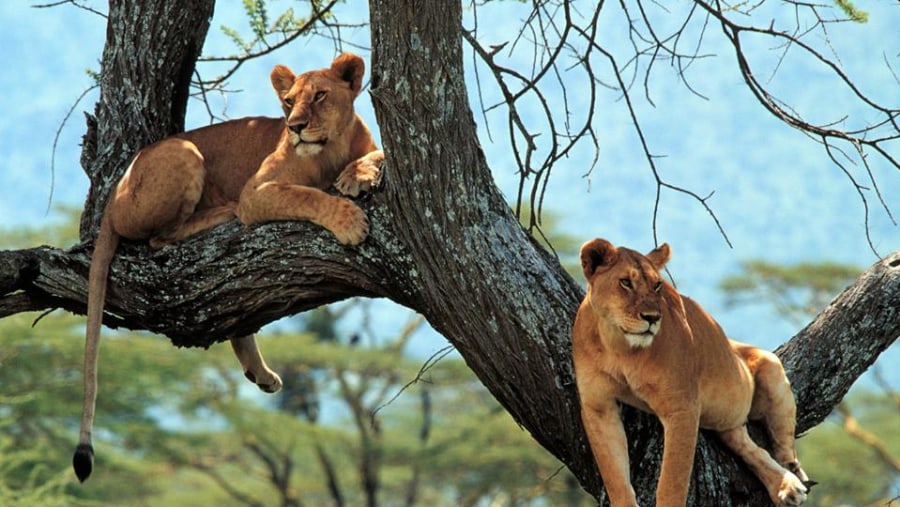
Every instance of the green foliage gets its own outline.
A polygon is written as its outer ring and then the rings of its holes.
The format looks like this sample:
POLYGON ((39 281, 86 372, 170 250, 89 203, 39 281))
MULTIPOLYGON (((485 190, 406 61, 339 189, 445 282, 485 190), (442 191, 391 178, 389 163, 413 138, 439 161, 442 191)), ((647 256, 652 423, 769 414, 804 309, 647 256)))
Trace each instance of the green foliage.
POLYGON ((347 506, 365 503, 359 464, 369 451, 377 457, 378 497, 384 504, 400 504, 414 486, 420 505, 464 505, 516 498, 520 505, 592 505, 573 479, 500 408, 459 358, 446 358, 422 373, 423 360, 409 357, 402 349, 416 327, 410 326, 396 338, 367 347, 337 343, 334 330, 340 311, 321 310, 308 319, 332 340, 312 334, 288 334, 260 338, 261 347, 277 370, 290 367, 315 374, 312 388, 322 404, 320 417, 310 419, 301 411, 284 410, 281 395, 266 395, 244 380, 227 344, 204 350, 174 348, 162 337, 105 332, 101 350, 100 381, 95 439, 97 461, 94 474, 86 485, 78 484, 69 466, 81 408, 82 319, 54 312, 32 326, 34 315, 18 315, 0 321, 0 505, 225 505, 248 504, 269 505, 297 501, 309 506, 333 504, 322 456, 329 461, 347 506))
POLYGON ((725 292, 726 304, 733 306, 743 304, 757 303, 770 304, 783 317, 799 323, 803 322, 823 309, 837 294, 857 277, 863 270, 856 266, 826 262, 816 263, 799 263, 791 265, 781 265, 762 260, 751 260, 742 263, 740 274, 727 277, 720 282, 720 289, 725 292))
POLYGON ((835 5, 841 9, 848 18, 850 20, 859 23, 866 23, 868 20, 868 13, 859 9, 849 0, 834 0, 835 5))
MULTIPOLYGON (((811 478, 819 482, 810 498, 813 506, 834 507, 853 505, 890 505, 890 499, 897 497, 900 471, 891 467, 878 457, 873 448, 852 437, 842 426, 839 416, 833 416, 798 441, 798 452, 805 469, 811 478)), ((846 403, 849 409, 859 421, 859 425, 877 437, 891 455, 900 457, 900 432, 897 427, 898 409, 897 401, 887 394, 870 391, 855 392, 846 403)))
POLYGON ((18 315, 0 320, 0 398, 3 402, 0 412, 0 447, 14 451, 0 453, 0 505, 45 505, 99 505, 105 502, 120 505, 123 500, 142 498, 153 490, 138 478, 146 474, 145 464, 128 456, 142 446, 129 435, 151 430, 157 423, 145 409, 159 404, 165 390, 174 387, 166 384, 165 377, 177 378, 162 368, 134 375, 147 359, 160 352, 161 341, 141 340, 134 344, 118 339, 107 339, 104 350, 115 361, 105 361, 101 370, 101 392, 98 402, 98 420, 95 445, 99 470, 92 478, 91 488, 79 488, 71 470, 70 460, 76 439, 78 421, 81 411, 81 362, 82 347, 76 319, 68 316, 49 315, 33 328, 28 315, 18 315), (147 389, 151 385, 162 385, 162 389, 147 389), (40 502, 29 503, 39 496, 40 502))
MULTIPOLYGON (((247 16, 247 30, 250 34, 242 34, 242 30, 224 25, 219 26, 222 33, 235 44, 238 49, 238 54, 232 57, 237 59, 253 57, 271 50, 286 40, 295 37, 306 27, 307 19, 296 16, 293 8, 287 8, 272 21, 269 11, 269 2, 265 0, 243 0, 243 6, 247 16)), ((322 7, 318 1, 312 1, 311 10, 314 14, 322 7)), ((327 19, 329 14, 324 14, 320 16, 327 19)))
POLYGON ((39 228, 0 228, 0 249, 8 249, 13 250, 46 245, 61 248, 71 246, 79 241, 77 223, 81 211, 70 206, 55 208, 55 215, 46 226, 39 228))
POLYGON ((264 38, 266 34, 268 21, 267 20, 266 4, 265 0, 242 0, 248 17, 249 24, 255 36, 260 39, 264 38))

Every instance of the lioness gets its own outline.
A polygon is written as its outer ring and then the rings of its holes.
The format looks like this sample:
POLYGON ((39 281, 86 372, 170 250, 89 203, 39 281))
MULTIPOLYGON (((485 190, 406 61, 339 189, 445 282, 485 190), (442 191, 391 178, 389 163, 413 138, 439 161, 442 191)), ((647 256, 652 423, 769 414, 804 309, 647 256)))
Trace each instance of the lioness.
POLYGON ((573 358, 582 411, 582 421, 612 506, 637 506, 635 493, 630 483, 628 451, 617 400, 658 416, 664 428, 664 450, 656 497, 656 506, 685 506, 699 427, 716 431, 726 445, 739 455, 762 481, 776 506, 798 506, 806 499, 808 477, 801 468, 794 448, 795 401, 780 361, 771 353, 728 339, 713 318, 692 300, 681 295, 658 274, 670 257, 670 247, 665 243, 645 256, 626 248, 617 248, 604 239, 596 239, 583 244, 580 255, 583 272, 588 282, 586 295, 578 310, 573 329, 573 358), (774 459, 750 439, 745 423, 749 420, 762 420, 772 437, 774 459))
MULTIPOLYGON (((286 66, 275 66, 270 79, 284 110, 284 119, 259 117, 239 119, 178 134, 139 150, 106 205, 91 260, 84 367, 85 395, 79 442, 72 460, 76 475, 83 482, 91 474, 93 463, 92 430, 96 398, 99 338, 109 267, 120 238, 146 240, 156 249, 236 217, 246 225, 276 220, 309 220, 330 230, 342 244, 357 245, 367 237, 369 225, 364 212, 350 200, 330 195, 322 191, 333 184, 343 195, 355 196, 379 183, 383 153, 377 148, 365 123, 354 111, 352 103, 361 90, 365 62, 358 56, 344 53, 336 58, 329 68, 294 75, 286 66)), ((232 347, 248 378, 266 392, 276 392, 283 385, 278 375, 267 367, 252 335, 231 339, 232 347)))

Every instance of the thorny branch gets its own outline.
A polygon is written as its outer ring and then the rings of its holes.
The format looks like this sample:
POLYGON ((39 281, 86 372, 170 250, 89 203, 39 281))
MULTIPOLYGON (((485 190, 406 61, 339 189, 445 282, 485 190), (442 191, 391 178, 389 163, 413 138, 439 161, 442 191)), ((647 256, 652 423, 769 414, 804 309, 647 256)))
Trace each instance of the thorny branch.
MULTIPOLYGON (((727 47, 733 48, 738 68, 746 84, 763 107, 781 121, 822 144, 828 157, 849 179, 862 202, 868 235, 871 191, 890 221, 897 222, 879 187, 873 165, 881 162, 900 171, 900 162, 888 147, 900 140, 900 108, 883 104, 861 90, 847 73, 835 48, 830 44, 828 25, 853 20, 833 6, 791 1, 793 16, 778 16, 795 24, 791 29, 780 29, 766 17, 767 24, 738 24, 730 18, 755 19, 768 6, 766 1, 734 5, 718 0, 696 0, 687 7, 643 0, 598 3, 591 12, 581 12, 570 2, 562 0, 532 0, 531 9, 515 39, 492 45, 482 42, 478 29, 478 9, 486 9, 489 2, 471 1, 472 28, 463 30, 463 38, 472 47, 482 115, 502 106, 507 109, 507 129, 520 177, 516 211, 529 210, 529 227, 539 228, 543 199, 552 166, 562 158, 574 153, 580 143, 592 144, 593 156, 587 175, 596 164, 599 154, 597 104, 600 92, 608 88, 620 94, 638 136, 645 161, 656 181, 656 193, 653 216, 653 232, 655 240, 660 199, 664 189, 689 195, 709 213, 726 242, 728 238, 708 201, 714 192, 702 194, 665 181, 658 168, 658 158, 645 134, 631 91, 636 82, 642 82, 646 103, 656 106, 650 92, 653 74, 659 63, 668 63, 683 86, 698 97, 706 98, 687 78, 686 71, 697 61, 714 56, 703 48, 714 42, 708 27, 720 25, 727 47), (849 116, 823 124, 814 123, 775 95, 772 81, 789 51, 835 76, 843 89, 864 107, 858 117, 877 119, 861 126, 852 124, 849 116), (777 51, 773 73, 765 83, 757 78, 756 65, 750 62, 746 42, 754 36, 776 41, 777 51), (598 27, 614 25, 606 16, 618 16, 626 21, 630 56, 622 60, 616 40, 604 41, 598 27), (486 103, 479 69, 487 68, 502 98, 499 103, 486 103), (862 166, 865 182, 861 183, 849 165, 862 166), (572 93, 576 88, 585 102, 574 103, 572 93), (515 62, 530 61, 529 71, 520 69, 528 65, 515 62), (541 116, 534 120, 535 105, 541 116), (563 107, 553 103, 559 96, 563 107), (537 141, 549 138, 542 147, 537 141), (518 44, 526 38, 531 44, 518 44)), ((885 60, 896 80, 897 75, 885 60)))

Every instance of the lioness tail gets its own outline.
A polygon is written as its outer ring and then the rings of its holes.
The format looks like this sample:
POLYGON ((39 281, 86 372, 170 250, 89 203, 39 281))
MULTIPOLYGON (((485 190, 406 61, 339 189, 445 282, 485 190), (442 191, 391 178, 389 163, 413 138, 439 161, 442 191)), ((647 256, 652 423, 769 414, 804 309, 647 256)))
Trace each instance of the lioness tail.
POLYGON ((109 267, 119 241, 119 236, 114 230, 109 213, 105 212, 101 224, 100 230, 96 239, 92 256, 89 277, 87 317, 84 365, 84 394, 83 411, 78 444, 73 457, 73 468, 78 479, 83 482, 91 475, 93 464, 92 429, 98 388, 97 376, 100 330, 105 300, 109 267))

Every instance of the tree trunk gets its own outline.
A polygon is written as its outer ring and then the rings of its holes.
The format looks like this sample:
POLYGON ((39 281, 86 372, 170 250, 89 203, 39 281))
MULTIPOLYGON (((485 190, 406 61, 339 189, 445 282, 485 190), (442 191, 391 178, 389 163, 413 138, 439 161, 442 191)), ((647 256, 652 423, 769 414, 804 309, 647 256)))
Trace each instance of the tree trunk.
MULTIPOLYGON (((457 349, 485 385, 522 426, 572 470, 586 489, 601 500, 603 489, 581 426, 570 355, 570 326, 583 292, 556 261, 523 231, 494 184, 478 142, 463 78, 459 1, 410 3, 406 0, 371 0, 373 47, 371 93, 386 152, 384 188, 361 203, 373 223, 370 237, 359 248, 342 248, 327 231, 308 223, 278 223, 246 228, 234 221, 155 252, 140 243, 123 242, 111 267, 105 324, 164 333, 178 346, 204 346, 255 331, 278 318, 352 296, 386 297, 423 314, 457 349)), ((156 90, 177 69, 191 69, 200 43, 185 43, 183 37, 153 38, 144 31, 167 31, 142 18, 110 14, 109 43, 104 55, 104 88, 85 148, 85 164, 93 183, 84 214, 85 232, 97 223, 99 206, 137 148, 176 129, 183 92, 156 90), (146 47, 128 46, 129 32, 154 41, 146 47), (157 97, 144 106, 122 99, 128 96, 157 97), (166 65, 136 64, 171 58, 166 65), (136 63, 121 67, 117 61, 136 63)), ((797 394, 801 432, 820 422, 853 382, 900 333, 900 251, 872 267, 820 317, 780 350, 797 394)), ((64 251, 46 247, 0 253, 0 317, 24 311, 59 307, 82 314, 85 307, 90 241, 64 251)), ((702 435, 694 468, 691 505, 770 505, 761 484, 718 443, 702 435)), ((655 418, 626 409, 634 483, 644 505, 652 504, 663 439, 655 418)), ((200 27, 208 22, 210 8, 180 15, 170 22, 200 27)), ((110 7, 135 14, 148 2, 134 1, 110 7)), ((156 0, 159 9, 183 7, 184 2, 156 0)))

